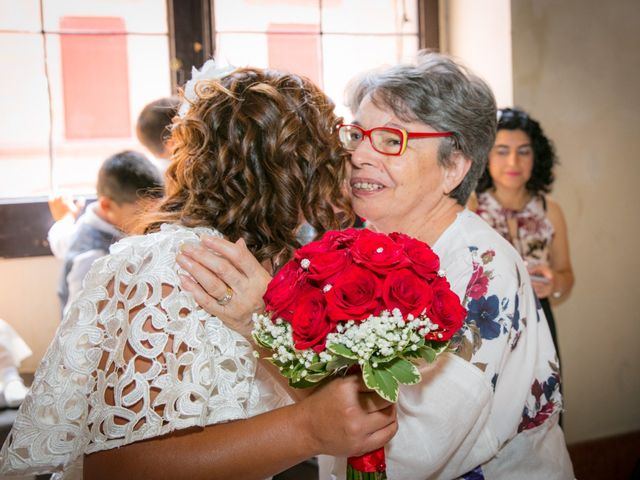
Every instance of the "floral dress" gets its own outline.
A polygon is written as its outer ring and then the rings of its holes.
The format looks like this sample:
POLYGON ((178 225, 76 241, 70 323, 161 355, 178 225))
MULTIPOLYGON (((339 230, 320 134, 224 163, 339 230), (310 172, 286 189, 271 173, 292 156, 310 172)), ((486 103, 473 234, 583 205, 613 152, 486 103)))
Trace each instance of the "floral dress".
MULTIPOLYGON (((533 196, 521 211, 504 208, 489 192, 484 192, 478 195, 478 204, 476 213, 486 221, 508 241, 513 245, 528 265, 544 264, 548 265, 550 261, 550 247, 555 231, 554 227, 547 216, 545 196, 533 196), (509 227, 509 221, 515 221, 516 235, 512 236, 509 227)), ((551 332, 555 347, 559 352, 557 339, 555 321, 548 297, 540 300, 551 332)))
POLYGON ((62 478, 82 478, 82 455, 164 435, 176 430, 245 418, 291 403, 288 395, 270 379, 269 374, 258 364, 249 341, 200 308, 191 295, 180 288, 179 269, 175 258, 182 243, 197 243, 202 234, 221 236, 214 230, 203 228, 190 229, 175 225, 163 225, 160 232, 124 239, 111 247, 110 254, 96 261, 85 279, 83 291, 68 309, 54 339, 35 374, 34 381, 0 454, 0 477, 7 473, 35 474, 57 472, 62 478))
MULTIPOLYGON (((542 316, 522 259, 509 243, 472 212, 464 210, 433 245, 452 288, 469 311, 464 326, 452 340, 450 352, 442 355, 436 362, 421 369, 423 379, 419 385, 401 386, 398 405, 399 431, 386 447, 387 475, 392 480, 442 479, 573 479, 573 473, 563 434, 558 425, 558 417, 562 407, 557 358, 548 327, 542 316)), ((334 462, 333 478, 344 478, 344 459, 334 462)))

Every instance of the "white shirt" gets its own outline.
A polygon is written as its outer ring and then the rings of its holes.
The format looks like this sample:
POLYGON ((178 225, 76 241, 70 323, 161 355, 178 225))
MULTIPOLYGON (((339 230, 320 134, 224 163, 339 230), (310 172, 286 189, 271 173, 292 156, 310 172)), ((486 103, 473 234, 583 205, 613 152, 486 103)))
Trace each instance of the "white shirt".
POLYGON ((73 236, 77 229, 73 215, 69 213, 59 220, 54 223, 50 228, 47 235, 47 239, 51 250, 54 256, 59 259, 64 259, 69 248, 73 236))

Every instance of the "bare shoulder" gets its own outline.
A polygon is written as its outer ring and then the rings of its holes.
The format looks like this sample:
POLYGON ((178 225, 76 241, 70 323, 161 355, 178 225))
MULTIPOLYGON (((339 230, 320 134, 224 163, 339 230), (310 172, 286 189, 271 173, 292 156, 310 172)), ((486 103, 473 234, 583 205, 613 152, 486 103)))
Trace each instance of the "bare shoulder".
POLYGON ((562 209, 559 204, 553 199, 548 196, 545 196, 546 203, 547 207, 547 215, 549 219, 553 225, 556 229, 562 226, 564 226, 565 222, 564 214, 562 209))

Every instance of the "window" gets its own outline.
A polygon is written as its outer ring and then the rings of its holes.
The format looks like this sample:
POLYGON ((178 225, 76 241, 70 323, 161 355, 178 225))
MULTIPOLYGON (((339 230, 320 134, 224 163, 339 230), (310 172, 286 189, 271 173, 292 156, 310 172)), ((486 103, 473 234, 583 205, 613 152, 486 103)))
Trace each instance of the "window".
POLYGON ((92 193, 96 174, 102 160, 111 154, 127 148, 141 148, 135 138, 135 118, 146 102, 171 94, 171 84, 166 2, 162 0, 112 1, 92 0, 21 0, 19 4, 11 0, 0 0, 0 46, 4 65, 11 65, 0 78, 0 101, 6 114, 0 118, 0 198, 32 197, 63 189, 78 193, 92 193))
POLYGON ((386 63, 390 64, 410 58, 418 49, 419 39, 418 2, 414 0, 319 0, 215 0, 214 5, 216 57, 233 65, 250 65, 283 69, 307 76, 323 88, 336 104, 339 114, 349 118, 349 113, 343 103, 343 91, 349 79, 360 72, 386 63))

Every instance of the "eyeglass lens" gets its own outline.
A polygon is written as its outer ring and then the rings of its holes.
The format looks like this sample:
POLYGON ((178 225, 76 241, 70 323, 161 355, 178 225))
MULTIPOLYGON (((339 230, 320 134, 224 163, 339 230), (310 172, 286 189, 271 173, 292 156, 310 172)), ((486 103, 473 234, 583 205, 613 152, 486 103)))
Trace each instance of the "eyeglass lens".
MULTIPOLYGON (((398 154, 402 149, 403 141, 401 132, 394 130, 379 128, 375 128, 369 134, 370 140, 374 149, 381 153, 390 154, 398 154)), ((356 126, 345 125, 340 128, 339 133, 340 139, 346 149, 351 150, 355 150, 362 142, 365 136, 364 131, 356 126)))

